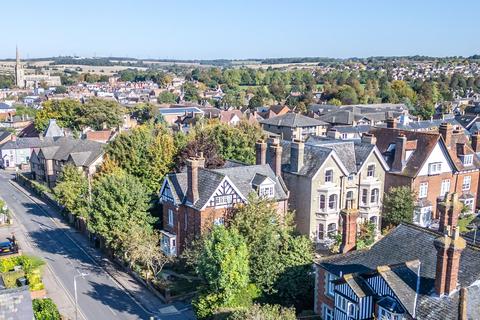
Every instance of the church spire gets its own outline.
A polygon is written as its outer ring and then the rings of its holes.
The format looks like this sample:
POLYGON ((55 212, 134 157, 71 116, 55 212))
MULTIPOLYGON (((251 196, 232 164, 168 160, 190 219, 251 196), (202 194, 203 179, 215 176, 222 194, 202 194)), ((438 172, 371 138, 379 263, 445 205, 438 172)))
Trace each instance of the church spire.
POLYGON ((20 56, 18 46, 17 44, 16 49, 16 61, 17 67, 20 63, 20 56))

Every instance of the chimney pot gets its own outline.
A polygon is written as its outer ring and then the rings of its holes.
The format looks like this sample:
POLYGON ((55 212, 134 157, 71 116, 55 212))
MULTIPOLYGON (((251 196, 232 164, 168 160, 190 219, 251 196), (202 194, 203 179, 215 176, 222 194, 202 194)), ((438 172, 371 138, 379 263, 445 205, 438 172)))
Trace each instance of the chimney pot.
POLYGON ((406 158, 406 146, 407 140, 406 136, 402 133, 400 133, 396 139, 395 151, 394 160, 392 165, 392 169, 396 171, 403 171, 404 166, 406 158))
POLYGON ((439 133, 441 134, 444 141, 448 149, 450 146, 452 140, 453 128, 451 124, 446 122, 443 122, 439 127, 439 133))
POLYGON ((389 118, 386 120, 387 128, 396 128, 397 126, 397 124, 396 119, 392 118, 389 118))
POLYGON ((266 163, 266 156, 267 144, 262 140, 258 140, 256 143, 256 164, 259 165, 265 165, 266 163))
POLYGON ((290 155, 291 171, 294 172, 299 172, 303 166, 304 154, 304 150, 305 146, 303 142, 297 139, 292 142, 290 151, 290 155))
POLYGON ((364 133, 361 138, 362 142, 367 143, 374 145, 376 145, 377 140, 375 136, 371 133, 364 133))
POLYGON ((347 200, 347 208, 341 211, 341 215, 343 219, 342 228, 342 239, 341 252, 344 253, 348 252, 355 248, 356 246, 357 226, 358 210, 354 208, 354 200, 347 200))
POLYGON ((189 158, 191 159, 187 159, 187 181, 188 185, 187 194, 187 199, 190 203, 194 204, 199 198, 198 185, 198 169, 202 162, 195 158, 189 158))

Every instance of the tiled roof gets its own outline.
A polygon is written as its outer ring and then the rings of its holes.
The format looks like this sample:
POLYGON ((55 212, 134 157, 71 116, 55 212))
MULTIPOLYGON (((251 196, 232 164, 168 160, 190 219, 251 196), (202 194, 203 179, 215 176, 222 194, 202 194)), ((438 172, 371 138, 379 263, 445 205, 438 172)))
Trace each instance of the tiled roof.
POLYGON ((114 133, 110 130, 103 130, 99 131, 88 131, 85 135, 87 140, 95 141, 100 142, 104 142, 109 141, 109 140, 113 134, 114 133))
MULTIPOLYGON (((342 255, 337 255, 321 259, 318 263, 321 267, 334 274, 359 274, 376 272, 377 267, 395 265, 417 260, 420 262, 420 278, 419 297, 416 312, 418 319, 456 319, 458 308, 458 292, 455 292, 448 297, 433 296, 436 271, 436 260, 437 252, 434 246, 434 242, 441 234, 434 231, 409 224, 401 224, 393 230, 369 249, 355 251, 342 255)), ((468 304, 475 304, 470 306, 469 319, 480 319, 480 309, 478 308, 480 297, 474 295, 479 293, 480 277, 480 247, 468 244, 461 254, 458 280, 461 287, 468 288, 468 304)), ((407 288, 402 289, 397 285, 401 278, 407 285, 412 286, 408 270, 395 271, 396 276, 390 275, 389 281, 403 299, 411 299, 411 291, 407 288)))
MULTIPOLYGON (((198 210, 202 209, 207 202, 220 185, 220 184, 227 176, 245 199, 251 192, 256 192, 252 183, 254 179, 260 175, 272 179, 275 183, 275 200, 283 200, 288 199, 287 190, 281 178, 276 177, 269 165, 239 165, 230 166, 218 169, 209 169, 199 168, 198 172, 199 200, 192 206, 198 210)), ((172 189, 173 196, 176 203, 185 203, 188 186, 187 175, 186 171, 181 173, 168 174, 166 178, 172 189)))
POLYGON ((474 150, 471 148, 468 137, 462 132, 458 133, 453 133, 451 137, 451 142, 447 149, 450 156, 456 169, 459 171, 476 169, 480 169, 480 159, 476 156, 473 157, 473 161, 472 165, 465 166, 460 156, 462 151, 466 154, 470 154, 471 155, 475 154, 474 150))
POLYGON ((300 127, 319 126, 323 126, 327 125, 325 122, 299 114, 295 113, 286 113, 286 114, 274 117, 264 120, 260 121, 261 124, 274 125, 274 126, 287 127, 295 128, 300 127))
POLYGON ((104 144, 94 141, 74 139, 67 137, 61 137, 59 138, 55 138, 51 145, 40 148, 39 153, 41 152, 46 159, 63 161, 72 160, 76 166, 88 166, 101 156, 104 152, 104 144))
POLYGON ((2 146, 1 144, 0 148, 4 150, 13 149, 18 149, 37 148, 49 146, 54 144, 54 139, 52 138, 41 138, 43 139, 36 137, 27 137, 25 138, 16 138, 16 140, 12 140, 5 142, 2 146))
POLYGON ((388 165, 391 166, 394 158, 394 152, 387 152, 387 150, 391 144, 395 144, 397 136, 400 134, 406 135, 407 141, 417 140, 417 144, 423 147, 414 151, 406 163, 403 171, 399 174, 411 177, 416 177, 421 168, 441 138, 440 134, 432 132, 413 131, 389 128, 383 128, 373 127, 370 132, 377 138, 376 146, 386 159, 388 165))

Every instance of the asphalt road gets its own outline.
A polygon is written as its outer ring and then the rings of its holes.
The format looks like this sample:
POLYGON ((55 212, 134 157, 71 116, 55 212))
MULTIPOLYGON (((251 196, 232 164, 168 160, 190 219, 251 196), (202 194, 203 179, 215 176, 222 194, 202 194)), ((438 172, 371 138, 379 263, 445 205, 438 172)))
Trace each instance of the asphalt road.
MULTIPOLYGON (((22 192, 9 183, 11 175, 0 171, 0 194, 14 213, 17 223, 21 223, 26 236, 35 248, 35 254, 41 257, 45 260, 64 289, 66 294, 73 303, 74 291, 73 277, 82 273, 89 274, 84 277, 77 277, 78 311, 78 319, 149 319, 153 316, 157 319, 187 319, 191 317, 191 312, 183 305, 177 306, 165 305, 157 298, 141 289, 137 292, 129 292, 114 281, 101 265, 101 256, 94 256, 88 252, 93 250, 88 243, 72 236, 72 231, 66 226, 55 221, 51 212, 22 192), (147 295, 150 302, 148 306, 139 303, 138 295, 147 295), (162 309, 171 311, 163 313, 162 309), (181 308, 185 309, 183 314, 181 308)), ((119 269, 119 274, 123 273, 119 269)))

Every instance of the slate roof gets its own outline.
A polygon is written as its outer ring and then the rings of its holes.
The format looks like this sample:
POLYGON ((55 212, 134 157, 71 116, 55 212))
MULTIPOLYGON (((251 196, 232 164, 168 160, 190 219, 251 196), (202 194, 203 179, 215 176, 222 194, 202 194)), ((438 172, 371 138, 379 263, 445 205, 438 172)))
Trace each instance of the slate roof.
POLYGON ((7 131, 0 130, 0 141, 2 141, 8 137, 12 134, 11 132, 7 131))
POLYGON ((51 138, 43 138, 41 139, 37 137, 27 137, 25 138, 16 138, 16 141, 12 140, 5 142, 2 146, 1 144, 0 149, 4 150, 15 149, 20 149, 37 148, 49 146, 53 144, 55 139, 51 138))
POLYGON ((288 113, 268 119, 260 121, 261 124, 274 125, 272 126, 286 127, 295 128, 300 127, 323 126, 328 125, 325 122, 299 114, 295 113, 288 113))
POLYGON ((159 108, 158 112, 163 115, 183 115, 186 113, 203 114, 204 112, 198 108, 196 107, 176 107, 172 108, 159 108))
MULTIPOLYGON (((198 172, 199 200, 193 206, 196 210, 201 210, 211 197, 225 177, 227 176, 245 199, 252 192, 257 192, 254 188, 253 181, 258 182, 259 176, 267 177, 275 182, 275 194, 274 198, 278 201, 287 199, 288 196, 286 187, 282 179, 276 176, 269 165, 245 165, 235 164, 237 165, 216 169, 209 169, 199 168, 198 172)), ((166 178, 172 189, 172 194, 176 203, 185 203, 188 185, 187 176, 186 172, 180 173, 168 174, 166 178)))
POLYGON ((101 156, 104 152, 104 144, 96 141, 74 139, 69 137, 53 138, 53 143, 45 147, 41 147, 38 153, 42 153, 45 159, 63 161, 71 160, 76 166, 88 166, 101 156))
MULTIPOLYGON (((449 118, 417 121, 410 121, 405 124, 400 123, 402 122, 397 122, 396 127, 397 129, 408 130, 420 131, 437 130, 442 123, 447 123, 451 124, 455 128, 462 128, 462 126, 456 119, 452 117, 447 117, 449 118)), ((378 127, 386 127, 386 124, 379 124, 378 127)))
POLYGON ((357 133, 359 134, 366 133, 370 130, 372 126, 368 125, 358 125, 354 126, 348 125, 340 125, 333 127, 337 132, 342 133, 357 133))
POLYGON ((44 133, 44 137, 60 137, 65 136, 64 130, 58 126, 55 119, 50 119, 49 122, 48 126, 44 133))
POLYGON ((413 131, 389 128, 382 128, 374 127, 370 132, 377 138, 376 146, 385 158, 388 165, 391 166, 393 162, 395 151, 386 151, 391 144, 395 144, 397 138, 400 133, 407 137, 407 141, 417 140, 417 144, 423 148, 415 150, 406 162, 404 170, 399 174, 411 177, 416 177, 422 166, 428 158, 430 154, 441 139, 441 134, 433 132, 413 131))
POLYGON ((19 320, 34 319, 31 296, 27 285, 23 287, 0 290, 0 319, 19 320))
MULTIPOLYGON (((433 295, 436 270, 436 250, 433 243, 441 234, 435 231, 410 224, 402 223, 369 249, 353 251, 343 255, 337 255, 324 258, 317 262, 319 266, 338 276, 342 274, 366 274, 376 272, 377 267, 404 264, 405 262, 418 260, 420 264, 420 277, 419 296, 416 311, 417 319, 457 319, 459 291, 453 293, 448 297, 440 297, 433 295)), ((458 280, 461 287, 468 288, 469 319, 480 319, 480 299, 478 295, 480 282, 480 248, 469 243, 461 254, 458 280)), ((385 276, 399 295, 399 299, 410 301, 412 294, 414 267, 409 267, 413 272, 401 268, 397 270, 393 268, 394 274, 386 274, 385 276)), ((405 302, 407 310, 411 308, 409 302, 405 302)))
MULTIPOLYGON (((314 136, 310 136, 305 143, 303 166, 297 174, 311 177, 315 174, 327 159, 334 153, 340 160, 349 173, 356 173, 367 159, 370 154, 375 147, 374 145, 358 141, 338 140, 329 138, 314 136)), ((290 172, 290 152, 292 142, 288 141, 281 142, 283 148, 282 157, 282 170, 290 172)))

